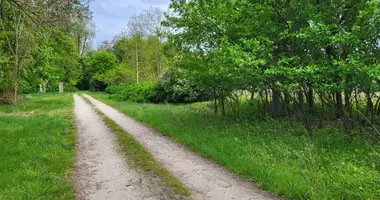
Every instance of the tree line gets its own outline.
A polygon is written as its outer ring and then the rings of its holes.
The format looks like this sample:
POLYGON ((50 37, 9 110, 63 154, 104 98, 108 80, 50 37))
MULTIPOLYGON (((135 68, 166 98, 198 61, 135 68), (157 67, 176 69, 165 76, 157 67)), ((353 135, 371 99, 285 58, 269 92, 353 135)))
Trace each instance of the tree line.
MULTIPOLYGON (((380 4, 378 0, 336 0, 330 1, 308 0, 284 0, 280 1, 268 0, 209 0, 172 0, 169 12, 165 13, 160 9, 152 8, 132 17, 126 24, 126 30, 118 35, 111 41, 105 41, 95 50, 89 49, 94 32, 88 2, 48 0, 42 1, 13 0, 1 2, 0 65, 0 98, 2 103, 15 102, 18 92, 35 91, 38 85, 53 87, 60 81, 65 82, 67 86, 84 90, 104 91, 107 87, 125 83, 154 84, 159 101, 176 103, 200 101, 212 99, 215 113, 224 117, 229 110, 239 119, 243 96, 258 108, 254 111, 261 116, 295 118, 304 125, 311 137, 315 127, 322 128, 327 122, 341 124, 347 134, 357 125, 377 125, 380 113, 379 81, 380 77, 379 55, 380 51, 380 4)), ((124 94, 122 100, 132 91, 152 90, 152 87, 141 87, 134 85, 132 90, 119 88, 124 94)), ((145 95, 153 91, 144 91, 145 95)))
POLYGON ((164 17, 164 12, 158 8, 152 8, 132 17, 126 24, 126 29, 114 37, 113 41, 103 41, 96 50, 89 51, 81 60, 83 72, 83 76, 78 84, 78 88, 83 90, 100 91, 104 91, 106 87, 123 83, 148 83, 155 82, 159 77, 163 69, 167 67, 165 60, 164 51, 166 43, 163 38, 163 29, 160 23, 164 17))
POLYGON ((314 127, 323 127, 326 120, 339 120, 348 135, 355 124, 375 123, 380 113, 379 85, 380 81, 380 5, 378 0, 336 0, 330 1, 308 0, 304 1, 296 0, 275 1, 271 0, 244 0, 240 1, 230 0, 223 1, 217 0, 208 1, 200 0, 181 1, 173 0, 170 7, 175 14, 167 15, 164 25, 171 29, 168 36, 170 42, 175 48, 176 54, 172 60, 173 65, 184 70, 190 78, 213 95, 215 103, 215 112, 224 115, 227 103, 233 108, 234 112, 239 112, 240 95, 246 91, 250 91, 252 99, 256 99, 260 113, 274 117, 297 117, 303 124, 312 137, 314 127))
POLYGON ((40 85, 42 91, 46 91, 47 87, 51 90, 57 90, 58 82, 65 82, 67 88, 74 87, 79 79, 81 72, 78 58, 86 53, 90 47, 91 38, 94 36, 94 26, 91 22, 92 15, 89 9, 89 1, 81 0, 69 0, 65 1, 57 0, 43 0, 37 1, 25 0, 0 1, 0 25, 1 29, 0 38, 0 103, 10 104, 18 102, 19 93, 24 92, 37 92, 40 85))

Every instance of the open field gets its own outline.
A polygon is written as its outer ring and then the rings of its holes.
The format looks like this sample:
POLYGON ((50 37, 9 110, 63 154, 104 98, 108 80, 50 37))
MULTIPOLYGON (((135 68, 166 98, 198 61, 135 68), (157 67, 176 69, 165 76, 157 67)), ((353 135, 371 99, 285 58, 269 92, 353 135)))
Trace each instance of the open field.
POLYGON ((67 94, 63 95, 51 94, 35 95, 27 95, 25 101, 16 106, 0 106, 0 199, 73 199, 72 185, 69 179, 74 165, 74 134, 75 128, 73 118, 72 94, 67 94))
POLYGON ((235 123, 227 119, 213 118, 212 110, 203 103, 188 105, 163 105, 141 104, 109 100, 106 94, 100 93, 90 93, 95 97, 164 134, 183 144, 204 156, 215 160, 232 171, 259 184, 263 188, 291 199, 378 199, 380 195, 380 151, 379 147, 360 138, 344 136, 339 128, 327 127, 323 129, 316 129, 314 138, 308 138, 302 125, 284 120, 264 120, 241 124, 235 123))

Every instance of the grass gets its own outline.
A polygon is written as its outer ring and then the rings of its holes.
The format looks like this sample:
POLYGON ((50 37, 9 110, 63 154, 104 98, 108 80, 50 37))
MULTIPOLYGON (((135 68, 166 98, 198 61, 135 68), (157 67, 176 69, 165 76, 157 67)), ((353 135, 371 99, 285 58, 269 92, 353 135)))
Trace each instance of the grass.
POLYGON ((112 120, 105 115, 99 110, 93 106, 93 105, 87 98, 83 97, 88 104, 92 105, 95 111, 101 116, 103 120, 111 131, 115 134, 124 153, 126 161, 130 164, 131 167, 141 169, 144 173, 148 173, 154 176, 159 178, 160 182, 158 182, 169 190, 167 194, 171 199, 177 199, 182 197, 186 197, 190 195, 190 193, 186 187, 175 177, 168 172, 166 168, 162 167, 144 147, 138 142, 128 133, 119 126, 112 120))
POLYGON ((75 128, 73 116, 73 105, 72 96, 68 94, 63 95, 47 94, 27 95, 25 101, 16 106, 0 106, 0 199, 73 199, 72 185, 69 179, 74 165, 75 135, 74 137, 75 128))
POLYGON ((211 109, 204 102, 190 105, 160 105, 119 102, 108 99, 108 95, 101 93, 90 93, 95 97, 164 134, 185 145, 194 151, 199 153, 205 157, 213 159, 233 172, 253 181, 265 189, 289 199, 380 199, 380 149, 378 145, 364 140, 360 137, 348 137, 342 134, 342 130, 333 126, 315 130, 315 137, 309 138, 302 125, 293 121, 266 119, 254 120, 240 124, 228 119, 221 119, 214 116, 211 109))

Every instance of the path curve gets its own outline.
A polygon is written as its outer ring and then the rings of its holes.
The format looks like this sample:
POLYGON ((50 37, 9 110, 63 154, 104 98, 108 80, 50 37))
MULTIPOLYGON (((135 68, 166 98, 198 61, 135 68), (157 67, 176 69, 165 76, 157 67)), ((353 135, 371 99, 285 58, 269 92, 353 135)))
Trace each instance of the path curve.
POLYGON ((278 199, 268 193, 254 186, 251 182, 242 180, 233 175, 224 168, 212 161, 203 158, 197 154, 188 150, 182 145, 177 143, 166 137, 159 134, 113 108, 87 95, 83 95, 88 99, 101 111, 133 136, 138 141, 145 146, 148 151, 165 167, 175 176, 179 178, 190 190, 192 198, 196 200, 225 200, 229 199, 244 200, 257 200, 278 199))
POLYGON ((74 99, 77 131, 77 147, 74 179, 75 195, 77 200, 119 200, 123 199, 132 200, 140 200, 144 199, 148 200, 167 199, 159 187, 133 169, 129 168, 126 164, 122 154, 119 150, 116 139, 96 112, 78 95, 74 95, 74 99))

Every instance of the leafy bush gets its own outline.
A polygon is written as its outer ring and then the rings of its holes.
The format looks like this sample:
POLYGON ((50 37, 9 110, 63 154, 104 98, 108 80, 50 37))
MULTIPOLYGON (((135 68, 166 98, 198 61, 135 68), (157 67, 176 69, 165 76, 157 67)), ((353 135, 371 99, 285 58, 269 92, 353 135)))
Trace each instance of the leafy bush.
POLYGON ((122 84, 120 85, 107 87, 106 91, 109 95, 110 93, 110 98, 122 101, 144 102, 152 102, 152 100, 155 94, 155 88, 154 84, 122 84))
POLYGON ((129 84, 127 83, 118 85, 110 86, 106 89, 106 93, 110 94, 110 98, 122 101, 144 102, 159 103, 189 103, 207 100, 207 96, 206 92, 199 89, 187 79, 181 78, 181 73, 177 71, 169 71, 164 73, 156 84, 147 83, 141 84, 129 84))
POLYGON ((168 102, 171 103, 189 103, 203 101, 208 99, 208 95, 205 91, 200 89, 194 84, 189 80, 182 77, 182 72, 178 71, 171 70, 166 72, 162 75, 157 83, 155 90, 156 90, 155 96, 153 100, 156 103, 168 102))
POLYGON ((67 85, 65 86, 64 87, 64 92, 78 92, 79 91, 78 88, 72 85, 67 85))

